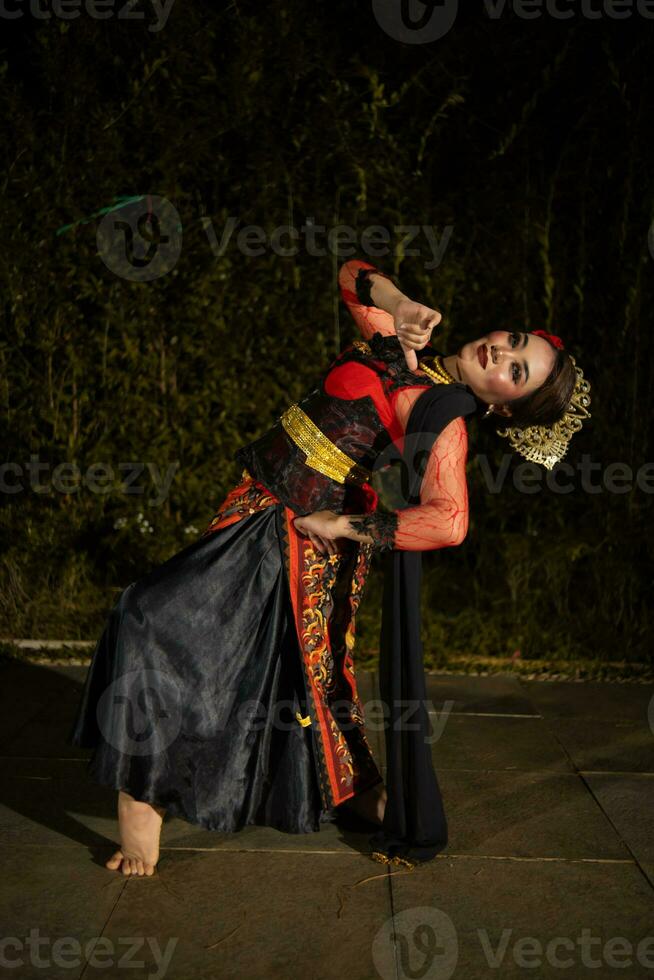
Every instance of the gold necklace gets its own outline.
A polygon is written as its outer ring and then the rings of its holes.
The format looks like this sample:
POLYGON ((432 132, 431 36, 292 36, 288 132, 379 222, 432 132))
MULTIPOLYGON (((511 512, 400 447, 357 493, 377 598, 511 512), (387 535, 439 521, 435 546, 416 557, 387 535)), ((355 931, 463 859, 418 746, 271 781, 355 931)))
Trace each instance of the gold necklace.
POLYGON ((428 365, 426 361, 421 361, 418 367, 422 370, 436 382, 444 384, 456 383, 456 379, 446 370, 443 364, 443 357, 437 354, 432 360, 431 366, 428 365))

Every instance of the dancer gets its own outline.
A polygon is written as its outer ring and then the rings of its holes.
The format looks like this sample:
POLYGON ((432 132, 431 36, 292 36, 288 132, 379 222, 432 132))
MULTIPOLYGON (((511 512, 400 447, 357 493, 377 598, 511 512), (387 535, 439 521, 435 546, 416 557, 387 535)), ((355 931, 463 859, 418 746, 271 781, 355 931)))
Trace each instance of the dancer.
POLYGON ((558 337, 543 332, 494 331, 444 357, 429 342, 442 314, 407 297, 387 274, 358 258, 344 263, 339 273, 339 289, 363 337, 344 348, 304 399, 292 404, 260 438, 236 452, 243 473, 200 538, 128 586, 112 609, 92 659, 69 742, 94 749, 87 768, 92 778, 117 790, 120 846, 106 866, 123 874, 152 875, 158 862, 161 825, 165 811, 211 830, 233 832, 256 823, 292 833, 317 832, 324 821, 337 819, 342 807, 352 808, 374 828, 372 857, 409 866, 432 858, 448 842, 445 815, 430 755, 420 643, 420 552, 460 544, 467 533, 468 509, 465 469, 468 442, 466 418, 479 413, 505 422, 501 432, 520 453, 551 467, 588 414, 588 385, 558 337), (371 561, 377 551, 386 561, 380 672, 382 700, 388 709, 386 788, 369 746, 354 665, 355 620, 371 561), (396 473, 395 506, 382 507, 372 474, 396 473), (419 707, 410 731, 399 719, 404 700, 419 707))

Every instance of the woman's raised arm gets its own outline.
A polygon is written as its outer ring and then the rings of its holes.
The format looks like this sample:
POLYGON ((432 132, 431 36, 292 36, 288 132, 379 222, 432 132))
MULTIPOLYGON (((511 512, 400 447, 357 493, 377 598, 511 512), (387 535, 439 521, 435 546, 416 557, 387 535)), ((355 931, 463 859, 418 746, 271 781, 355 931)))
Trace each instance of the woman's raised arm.
POLYGON ((370 263, 357 259, 353 259, 344 263, 339 270, 338 282, 341 295, 364 339, 368 339, 376 332, 386 335, 396 334, 394 316, 398 302, 406 297, 387 276, 370 263))
POLYGON ((341 294, 363 337, 367 340, 376 332, 386 335, 396 335, 400 341, 410 370, 415 371, 418 365, 416 351, 424 348, 430 342, 432 329, 443 319, 440 312, 410 299, 398 289, 391 279, 370 263, 354 258, 343 264, 339 272, 339 286, 341 294))

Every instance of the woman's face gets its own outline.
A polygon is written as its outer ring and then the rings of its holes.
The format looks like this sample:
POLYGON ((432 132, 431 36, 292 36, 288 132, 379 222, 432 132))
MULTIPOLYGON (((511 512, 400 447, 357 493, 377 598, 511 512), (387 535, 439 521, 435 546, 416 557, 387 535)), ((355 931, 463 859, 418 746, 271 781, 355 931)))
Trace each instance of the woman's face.
POLYGON ((548 376, 555 362, 556 352, 548 341, 539 336, 522 332, 494 331, 487 335, 463 345, 456 354, 456 365, 462 381, 469 386, 478 397, 486 403, 497 406, 509 403, 513 399, 529 394, 541 386, 548 376))

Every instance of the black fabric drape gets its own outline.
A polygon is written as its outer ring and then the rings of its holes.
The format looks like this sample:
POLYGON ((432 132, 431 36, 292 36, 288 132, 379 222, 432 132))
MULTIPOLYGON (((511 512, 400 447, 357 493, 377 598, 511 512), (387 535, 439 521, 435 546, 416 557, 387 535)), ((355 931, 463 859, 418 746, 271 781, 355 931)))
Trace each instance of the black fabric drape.
MULTIPOLYGON (((432 733, 426 702, 427 696, 421 640, 421 606, 422 552, 395 550, 385 555, 383 608, 380 641, 380 691, 382 702, 387 709, 385 733, 388 798, 382 827, 370 839, 370 844, 383 860, 418 863, 430 860, 446 846, 448 838, 447 822, 438 781, 433 767, 429 737, 432 733)), ((419 504, 422 477, 433 442, 446 425, 455 418, 472 414, 477 408, 474 396, 466 385, 454 383, 427 389, 414 404, 406 430, 402 458, 408 480, 408 506, 419 504)))
POLYGON ((305 682, 298 651, 297 636, 280 543, 282 519, 279 505, 258 510, 211 534, 204 535, 126 587, 110 613, 92 660, 67 744, 93 749, 86 772, 96 782, 129 792, 135 799, 161 805, 172 815, 212 831, 235 832, 249 825, 268 826, 287 833, 318 832, 324 817, 310 729, 297 725, 295 711, 305 712, 305 682))

